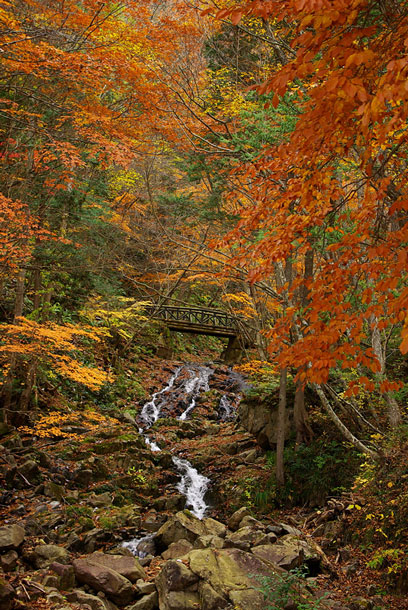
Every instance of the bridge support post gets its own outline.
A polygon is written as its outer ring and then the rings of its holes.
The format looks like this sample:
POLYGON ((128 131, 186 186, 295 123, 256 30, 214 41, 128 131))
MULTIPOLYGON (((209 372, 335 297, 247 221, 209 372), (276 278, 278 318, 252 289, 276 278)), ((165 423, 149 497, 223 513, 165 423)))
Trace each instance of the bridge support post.
POLYGON ((168 359, 173 358, 173 349, 174 345, 173 338, 169 329, 165 328, 160 336, 159 343, 157 349, 156 354, 159 358, 168 359))
POLYGON ((241 361, 243 354, 242 348, 239 340, 237 336, 229 337, 228 342, 226 349, 222 353, 221 357, 225 364, 237 364, 241 361))

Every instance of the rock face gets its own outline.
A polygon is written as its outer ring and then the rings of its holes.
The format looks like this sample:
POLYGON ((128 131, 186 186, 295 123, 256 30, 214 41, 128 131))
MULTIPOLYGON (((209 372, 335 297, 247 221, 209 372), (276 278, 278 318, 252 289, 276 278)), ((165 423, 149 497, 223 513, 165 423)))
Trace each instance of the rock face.
POLYGON ((257 589, 260 585, 252 575, 270 575, 280 570, 269 562, 237 549, 209 549, 193 550, 185 558, 188 567, 179 561, 170 561, 166 563, 156 580, 159 596, 159 604, 160 610, 191 610, 198 608, 205 610, 213 610, 225 608, 232 602, 237 605, 243 610, 264 610, 263 596, 257 589))
POLYGON ((116 603, 123 606, 130 604, 136 594, 130 581, 111 568, 107 567, 95 562, 88 558, 74 560, 73 565, 76 578, 81 583, 89 585, 93 589, 98 592, 102 592, 116 603))
POLYGON ((24 540, 25 536, 25 530, 17 524, 0 527, 0 550, 5 551, 9 549, 17 549, 21 545, 24 540))
MULTIPOLYGON (((259 401, 259 397, 253 399, 247 397, 240 403, 238 412, 240 422, 245 429, 256 437, 257 442, 263 449, 273 448, 276 444, 277 418, 277 409, 270 405, 259 401)), ((287 434, 289 431, 289 419, 287 419, 285 427, 287 434)))

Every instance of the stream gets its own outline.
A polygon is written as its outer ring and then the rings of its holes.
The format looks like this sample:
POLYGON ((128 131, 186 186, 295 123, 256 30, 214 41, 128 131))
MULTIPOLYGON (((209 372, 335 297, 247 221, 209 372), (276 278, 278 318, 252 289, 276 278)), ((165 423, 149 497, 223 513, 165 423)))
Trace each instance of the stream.
MULTIPOLYGON (((177 368, 162 389, 154 393, 149 401, 143 405, 139 418, 140 424, 139 433, 143 435, 146 444, 152 452, 160 452, 161 450, 157 443, 150 438, 148 431, 161 416, 163 409, 175 395, 177 399, 177 406, 183 410, 177 419, 181 421, 187 420, 196 406, 200 394, 210 390, 210 378, 214 371, 210 367, 194 364, 187 364, 177 368)), ((190 509, 192 513, 200 519, 204 518, 209 507, 205 500, 205 496, 211 482, 209 478, 198 472, 187 459, 173 454, 172 460, 180 479, 176 487, 179 492, 186 497, 186 508, 190 509)), ((149 549, 153 542, 154 534, 147 534, 124 543, 122 545, 140 558, 144 557, 149 553, 149 549)), ((220 422, 233 420, 236 416, 236 409, 226 393, 221 397, 218 407, 218 418, 220 422)), ((231 372, 229 380, 232 383, 237 383, 238 374, 231 372)))

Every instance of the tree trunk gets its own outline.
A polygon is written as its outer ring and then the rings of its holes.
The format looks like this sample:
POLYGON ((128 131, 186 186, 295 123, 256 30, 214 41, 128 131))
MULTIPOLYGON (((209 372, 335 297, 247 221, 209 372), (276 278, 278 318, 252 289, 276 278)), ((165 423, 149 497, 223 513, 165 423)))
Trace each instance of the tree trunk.
POLYGON ((362 452, 368 455, 373 459, 378 457, 378 454, 359 440, 353 434, 343 423, 334 411, 330 404, 330 403, 322 388, 319 384, 313 383, 313 386, 320 399, 322 404, 330 418, 343 435, 351 444, 362 452))
POLYGON ((308 422, 308 417, 305 406, 305 391, 301 381, 299 379, 296 383, 296 389, 294 403, 294 421, 296 433, 296 447, 302 444, 309 444, 313 437, 313 432, 308 422))
MULTIPOLYGON (((380 332, 377 325, 377 319, 373 316, 371 320, 374 326, 372 332, 372 348, 380 364, 381 369, 379 373, 376 374, 376 378, 379 383, 386 379, 386 357, 385 348, 382 341, 380 332)), ((401 424, 402 420, 401 410, 396 400, 393 396, 391 392, 383 392, 382 394, 388 406, 388 421, 391 428, 396 428, 401 424)))
POLYGON ((277 432, 276 461, 276 480, 279 487, 283 486, 285 477, 284 474, 284 452, 285 434, 286 412, 286 400, 287 378, 287 369, 285 368, 280 371, 279 403, 278 409, 277 432))

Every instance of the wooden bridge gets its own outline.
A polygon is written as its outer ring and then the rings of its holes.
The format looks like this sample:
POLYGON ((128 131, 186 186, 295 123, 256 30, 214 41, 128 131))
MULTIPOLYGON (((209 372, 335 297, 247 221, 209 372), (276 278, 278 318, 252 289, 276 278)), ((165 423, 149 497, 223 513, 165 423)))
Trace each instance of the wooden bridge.
MULTIPOLYGON (((181 332, 228 338, 228 344, 222 355, 225 362, 229 364, 239 361, 242 355, 242 349, 252 343, 249 330, 241 319, 224 311, 215 309, 166 305, 149 305, 144 308, 150 317, 164 322, 169 331, 181 332)), ((171 347, 171 340, 167 342, 160 351, 164 357, 170 357, 171 347)))

